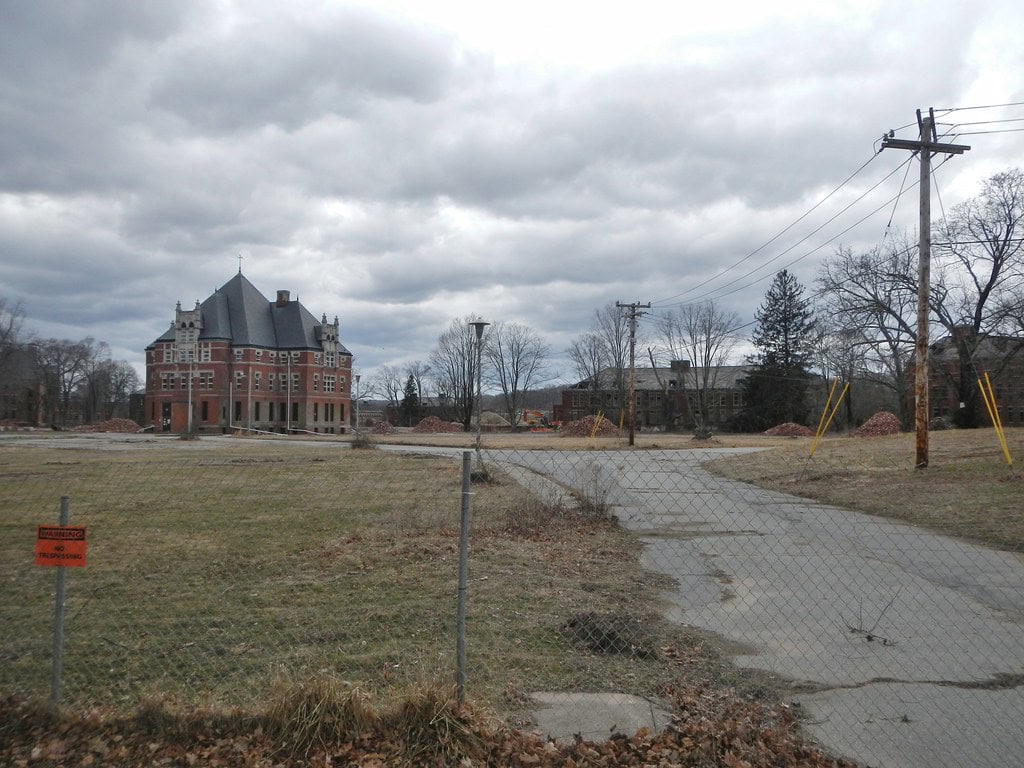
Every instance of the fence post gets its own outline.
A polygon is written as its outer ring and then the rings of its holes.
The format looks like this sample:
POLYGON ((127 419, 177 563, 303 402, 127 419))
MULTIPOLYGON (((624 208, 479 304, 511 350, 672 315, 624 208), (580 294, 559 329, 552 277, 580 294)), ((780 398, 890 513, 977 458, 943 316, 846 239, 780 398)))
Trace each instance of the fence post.
MULTIPOLYGON (((56 580, 56 600, 53 641, 50 702, 55 706, 59 705, 61 696, 62 658, 64 634, 64 619, 66 580, 66 568, 58 565, 56 580)), ((60 527, 67 526, 69 522, 69 497, 62 495, 59 522, 60 527)))
POLYGON ((465 657, 465 613, 468 576, 468 558, 472 451, 464 451, 462 455, 462 481, 458 589, 456 639, 457 669, 457 699, 460 704, 464 702, 466 678, 465 657))

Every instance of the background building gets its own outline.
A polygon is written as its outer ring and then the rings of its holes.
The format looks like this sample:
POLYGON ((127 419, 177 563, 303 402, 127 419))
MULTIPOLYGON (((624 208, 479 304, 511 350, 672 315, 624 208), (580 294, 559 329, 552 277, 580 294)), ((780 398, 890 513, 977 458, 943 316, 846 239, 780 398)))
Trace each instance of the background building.
MULTIPOLYGON (((637 367, 635 371, 636 425, 637 429, 690 429, 696 425, 695 417, 702 403, 707 426, 718 430, 727 428, 733 417, 745 406, 740 382, 750 368, 743 366, 719 366, 708 370, 690 365, 689 361, 673 361, 668 368, 637 367)), ((562 392, 562 400, 553 407, 553 420, 563 422, 578 420, 584 416, 601 414, 616 424, 627 424, 628 394, 602 383, 619 380, 614 370, 603 371, 598 382, 587 379, 562 392)), ((628 381, 628 372, 622 379, 628 381)))
POLYGON ((352 355, 340 342, 338 318, 329 324, 325 314, 319 321, 285 290, 279 290, 275 301, 268 301, 240 272, 193 309, 183 310, 179 302, 170 328, 146 349, 146 379, 144 423, 155 431, 186 432, 225 432, 232 430, 283 432, 341 433, 347 430, 349 419, 352 355))

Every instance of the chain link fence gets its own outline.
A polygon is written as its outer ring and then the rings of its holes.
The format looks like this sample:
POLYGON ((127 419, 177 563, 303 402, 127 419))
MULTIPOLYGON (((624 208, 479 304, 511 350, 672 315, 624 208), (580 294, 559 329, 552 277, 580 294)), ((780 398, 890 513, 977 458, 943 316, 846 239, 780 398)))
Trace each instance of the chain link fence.
MULTIPOLYGON (((888 516, 853 511, 795 495, 816 484, 856 493, 853 460, 781 452, 773 465, 754 447, 667 447, 650 437, 633 449, 619 440, 572 442, 545 437, 518 442, 487 436, 475 454, 465 635, 467 696, 512 725, 553 730, 547 717, 560 708, 581 717, 575 732, 587 739, 603 739, 618 722, 588 733, 587 707, 607 707, 621 696, 649 705, 652 728, 679 710, 680 692, 707 691, 790 713, 805 736, 832 752, 869 765, 1013 765, 1024 748, 1024 569, 1015 524, 1019 524, 1019 476, 996 478, 1005 494, 977 511, 947 472, 924 477, 917 494, 932 494, 945 515, 916 520, 893 485, 888 516), (757 479, 761 488, 729 477, 757 479)), ((46 698, 51 693, 56 569, 32 564, 36 526, 56 524, 62 496, 69 499, 70 524, 88 528, 86 567, 67 569, 61 695, 64 703, 132 708, 156 696, 191 704, 257 707, 276 686, 319 676, 346 681, 386 700, 418 686, 454 684, 463 448, 381 444, 359 451, 340 441, 141 438, 121 435, 38 438, 14 435, 0 440, 0 695, 46 698)), ((885 467, 860 495, 886 501, 885 472, 909 470, 885 467)), ((859 461, 878 461, 867 447, 859 461)))

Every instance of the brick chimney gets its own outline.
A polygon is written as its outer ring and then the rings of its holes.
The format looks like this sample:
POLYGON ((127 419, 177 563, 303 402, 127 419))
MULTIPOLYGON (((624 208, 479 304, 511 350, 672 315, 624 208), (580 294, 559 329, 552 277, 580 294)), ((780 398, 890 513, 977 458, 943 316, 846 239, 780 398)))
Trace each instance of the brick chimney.
POLYGON ((283 307, 288 305, 290 300, 290 292, 287 290, 278 290, 277 293, 276 307, 283 307))

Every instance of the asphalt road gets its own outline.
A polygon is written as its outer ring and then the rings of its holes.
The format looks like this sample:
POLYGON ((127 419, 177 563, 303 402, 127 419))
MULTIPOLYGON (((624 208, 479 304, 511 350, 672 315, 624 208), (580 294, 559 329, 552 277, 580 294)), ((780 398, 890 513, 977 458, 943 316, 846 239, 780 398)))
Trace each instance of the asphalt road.
POLYGON ((644 541, 643 565, 672 577, 678 586, 664 597, 670 619, 712 631, 744 649, 734 662, 793 681, 808 732, 830 750, 873 766, 1007 766, 1024 764, 1024 558, 855 512, 834 508, 717 477, 700 468, 702 462, 733 449, 567 453, 549 452, 495 452, 493 459, 522 466, 559 483, 606 497, 621 523, 644 541))

